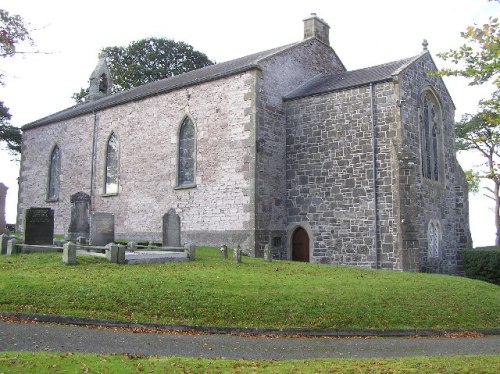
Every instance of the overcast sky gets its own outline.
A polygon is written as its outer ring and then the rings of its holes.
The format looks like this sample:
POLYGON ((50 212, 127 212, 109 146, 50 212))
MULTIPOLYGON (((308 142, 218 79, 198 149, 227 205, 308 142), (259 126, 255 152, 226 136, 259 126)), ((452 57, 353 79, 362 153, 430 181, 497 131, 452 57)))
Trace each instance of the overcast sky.
MULTIPOLYGON (((348 1, 326 0, 254 0, 250 1, 224 0, 159 1, 145 0, 134 2, 107 0, 70 1, 66 0, 4 0, 0 7, 8 12, 21 15, 29 25, 38 50, 44 53, 19 55, 14 58, 1 60, 1 68, 7 76, 4 87, 0 87, 0 98, 10 110, 13 125, 20 126, 73 105, 72 94, 88 86, 88 79, 96 64, 98 52, 106 46, 125 46, 132 41, 152 36, 163 37, 190 44, 216 62, 220 62, 295 42, 303 38, 303 19, 313 12, 330 24, 330 42, 348 70, 366 67, 416 55, 422 51, 422 40, 427 38, 430 50, 439 68, 446 65, 435 54, 457 47, 463 43, 460 34, 468 25, 487 22, 489 16, 499 16, 500 5, 483 0, 422 0, 418 1, 390 0, 352 0, 348 1)), ((471 227, 475 246, 494 244, 494 223, 489 201, 479 195, 470 197, 471 227)), ((491 87, 470 87, 463 78, 445 78, 446 82, 457 108, 457 120, 464 113, 476 113, 478 101, 493 92, 491 87)), ((0 151, 0 182, 8 186, 6 219, 13 223, 16 216, 18 163, 12 162, 6 151, 0 151)), ((459 160, 465 169, 479 162, 469 155, 460 155, 459 160)))

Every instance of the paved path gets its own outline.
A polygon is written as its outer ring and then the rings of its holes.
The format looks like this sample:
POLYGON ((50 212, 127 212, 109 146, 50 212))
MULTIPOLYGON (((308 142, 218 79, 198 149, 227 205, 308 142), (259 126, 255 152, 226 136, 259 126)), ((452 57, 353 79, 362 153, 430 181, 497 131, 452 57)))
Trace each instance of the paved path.
POLYGON ((322 338, 277 338, 245 337, 226 335, 187 335, 144 333, 95 329, 71 326, 26 323, 0 322, 0 351, 14 350, 29 351, 65 351, 89 353, 126 353, 147 355, 238 358, 257 359, 345 358, 350 357, 394 357, 422 355, 474 354, 500 354, 500 335, 495 335, 478 338, 322 338))

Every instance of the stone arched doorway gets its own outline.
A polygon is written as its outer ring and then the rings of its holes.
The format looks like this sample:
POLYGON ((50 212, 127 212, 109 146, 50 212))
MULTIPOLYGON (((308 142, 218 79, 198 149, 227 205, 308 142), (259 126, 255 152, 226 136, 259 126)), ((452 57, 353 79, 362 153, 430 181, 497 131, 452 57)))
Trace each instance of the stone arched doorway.
POLYGON ((292 238, 292 260, 295 261, 309 262, 309 237, 306 230, 302 227, 298 227, 293 233, 292 238))

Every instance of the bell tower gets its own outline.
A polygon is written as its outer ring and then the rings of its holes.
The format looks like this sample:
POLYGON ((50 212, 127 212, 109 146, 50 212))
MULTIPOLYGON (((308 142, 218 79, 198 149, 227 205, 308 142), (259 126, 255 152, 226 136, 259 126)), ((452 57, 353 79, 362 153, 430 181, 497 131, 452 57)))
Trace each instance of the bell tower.
POLYGON ((90 77, 89 82, 89 100, 93 101, 99 99, 112 93, 112 80, 110 72, 106 62, 107 55, 104 53, 99 53, 99 60, 96 67, 90 77))

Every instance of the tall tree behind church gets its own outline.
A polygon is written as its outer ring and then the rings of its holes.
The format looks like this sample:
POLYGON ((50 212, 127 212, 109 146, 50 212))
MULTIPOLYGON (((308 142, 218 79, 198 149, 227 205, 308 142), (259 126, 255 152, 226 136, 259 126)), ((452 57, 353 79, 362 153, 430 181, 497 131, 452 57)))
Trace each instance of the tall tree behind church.
MULTIPOLYGON (((113 84, 113 93, 119 92, 148 83, 214 64, 204 53, 194 50, 192 46, 183 42, 176 42, 169 39, 153 37, 132 42, 126 47, 107 47, 101 50, 107 55, 106 60, 112 76, 113 84)), ((77 93, 73 94, 72 98, 78 103, 85 102, 88 98, 88 89, 82 89, 77 93)))

